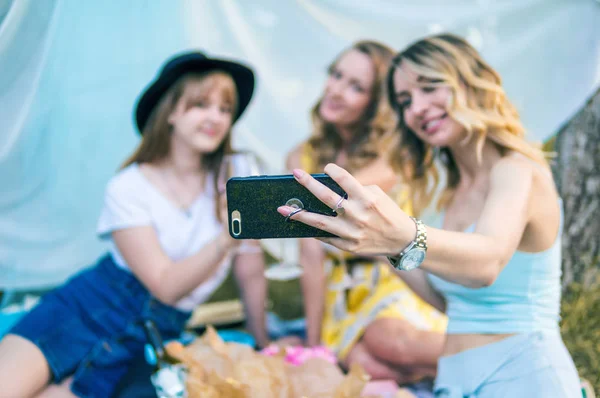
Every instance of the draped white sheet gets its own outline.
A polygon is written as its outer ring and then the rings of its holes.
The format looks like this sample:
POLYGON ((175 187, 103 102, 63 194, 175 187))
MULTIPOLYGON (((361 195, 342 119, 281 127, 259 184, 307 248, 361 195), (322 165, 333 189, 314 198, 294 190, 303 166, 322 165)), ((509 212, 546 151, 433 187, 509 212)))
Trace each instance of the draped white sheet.
POLYGON ((153 76, 165 58, 178 51, 194 48, 246 61, 254 66, 259 78, 256 98, 236 129, 235 146, 254 150, 269 163, 272 172, 281 172, 285 153, 309 134, 308 112, 321 89, 327 65, 342 49, 356 39, 369 38, 381 40, 397 49, 430 32, 450 31, 467 37, 502 74, 507 91, 518 107, 533 139, 545 140, 580 107, 600 81, 600 3, 595 0, 373 0, 369 1, 327 0, 182 0, 81 1, 77 0, 0 0, 0 269, 0 288, 36 288, 58 284, 76 271, 92 263, 106 248, 93 234, 105 184, 137 142, 130 113, 137 94, 153 76))

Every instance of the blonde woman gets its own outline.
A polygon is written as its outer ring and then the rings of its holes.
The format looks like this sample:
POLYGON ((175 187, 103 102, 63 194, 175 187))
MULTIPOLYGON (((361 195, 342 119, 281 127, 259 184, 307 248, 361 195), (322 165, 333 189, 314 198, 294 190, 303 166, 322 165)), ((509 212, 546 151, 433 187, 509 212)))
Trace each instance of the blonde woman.
MULTIPOLYGON (((374 379, 393 379, 402 384, 416 381, 435 374, 435 367, 441 351, 446 320, 441 313, 420 299, 386 266, 370 256, 353 256, 311 239, 302 239, 300 243, 300 262, 305 270, 302 281, 307 329, 306 344, 315 345, 322 343, 335 351, 344 367, 358 361, 374 379)), ((372 41, 361 41, 344 50, 331 64, 323 93, 312 110, 313 136, 290 154, 288 162, 290 169, 301 167, 312 172, 318 172, 329 162, 336 162, 348 168, 362 184, 376 184, 389 193, 397 182, 397 177, 389 165, 388 153, 398 139, 397 120, 384 95, 386 74, 394 52, 386 46, 372 41)))
MULTIPOLYGON (((386 255, 424 299, 432 303, 446 302, 449 325, 435 385, 435 394, 440 397, 582 397, 576 370, 559 332, 562 207, 544 153, 524 140, 525 131, 514 108, 505 95, 499 76, 466 41, 456 36, 445 34, 419 40, 397 55, 388 76, 390 103, 399 115, 402 141, 392 160, 395 169, 404 176, 417 217, 421 209, 429 205, 437 186, 437 167, 441 164, 447 176, 439 204, 444 216, 441 228, 426 226, 417 218, 412 219, 376 186, 365 186, 337 165, 328 165, 324 170, 348 192, 348 200, 343 200, 301 170, 293 170, 296 178, 329 206, 345 208, 344 216, 334 218, 303 212, 292 218, 336 234, 339 238, 323 240, 341 249, 365 255, 386 255)), ((282 206, 279 210, 285 217, 291 210, 282 206)))

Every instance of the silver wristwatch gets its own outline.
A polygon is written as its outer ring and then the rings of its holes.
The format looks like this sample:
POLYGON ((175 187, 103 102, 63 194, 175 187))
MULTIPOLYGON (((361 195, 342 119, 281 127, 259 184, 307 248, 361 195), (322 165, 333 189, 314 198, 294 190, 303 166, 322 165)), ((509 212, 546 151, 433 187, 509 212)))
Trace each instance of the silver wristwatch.
POLYGON ((425 226, 422 221, 413 217, 409 217, 415 222, 417 229, 416 237, 405 249, 401 251, 397 257, 388 256, 388 259, 392 266, 398 270, 409 271, 418 267, 421 265, 425 258, 427 249, 427 239, 425 226))

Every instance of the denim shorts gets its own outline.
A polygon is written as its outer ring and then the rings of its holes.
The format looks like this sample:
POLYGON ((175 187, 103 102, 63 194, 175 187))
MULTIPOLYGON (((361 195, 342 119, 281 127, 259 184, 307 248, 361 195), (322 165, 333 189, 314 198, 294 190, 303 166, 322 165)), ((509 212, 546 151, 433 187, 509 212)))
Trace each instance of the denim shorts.
POLYGON ((70 376, 74 376, 71 389, 77 396, 89 398, 110 397, 119 381, 127 371, 129 365, 134 359, 142 356, 146 340, 142 325, 144 320, 153 320, 164 339, 177 338, 182 331, 191 313, 183 312, 161 303, 151 296, 147 289, 129 272, 118 267, 108 254, 100 259, 96 265, 77 274, 62 286, 42 297, 38 305, 20 320, 9 333, 18 335, 31 341, 43 352, 51 370, 53 382, 58 383, 70 376))

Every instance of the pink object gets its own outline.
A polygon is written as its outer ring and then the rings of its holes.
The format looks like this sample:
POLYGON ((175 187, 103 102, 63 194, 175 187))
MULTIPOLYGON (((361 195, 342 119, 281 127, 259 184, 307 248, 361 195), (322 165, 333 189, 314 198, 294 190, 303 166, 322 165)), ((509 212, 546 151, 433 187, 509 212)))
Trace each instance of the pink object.
MULTIPOLYGON (((321 358, 333 364, 337 363, 337 359, 334 353, 324 346, 310 347, 292 346, 282 347, 285 351, 284 361, 293 365, 300 365, 311 358, 321 358)), ((272 356, 279 354, 282 348, 277 345, 273 344, 264 348, 261 352, 263 355, 272 356)))

